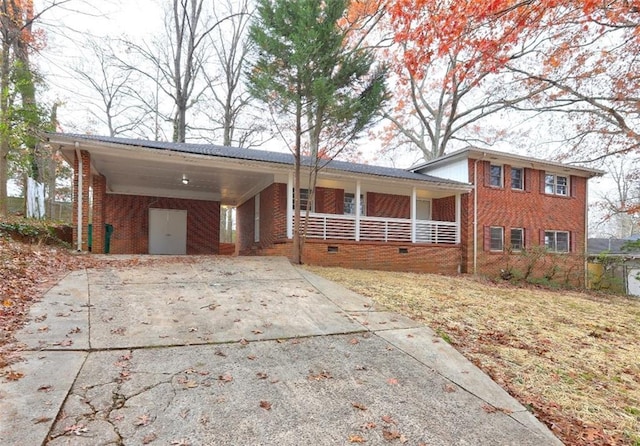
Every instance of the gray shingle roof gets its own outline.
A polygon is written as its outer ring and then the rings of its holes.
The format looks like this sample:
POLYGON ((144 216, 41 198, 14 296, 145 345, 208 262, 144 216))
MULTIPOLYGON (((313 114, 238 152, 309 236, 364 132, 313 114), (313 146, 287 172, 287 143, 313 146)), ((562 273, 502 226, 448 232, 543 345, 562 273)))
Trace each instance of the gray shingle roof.
MULTIPOLYGON (((290 165, 294 165, 294 158, 292 154, 262 150, 232 147, 209 144, 179 143, 104 136, 61 133, 51 135, 77 140, 82 140, 154 149, 235 159, 290 165)), ((324 168, 347 172, 386 177, 449 184, 453 186, 462 186, 467 184, 401 169, 334 160, 330 160, 324 168)), ((311 157, 303 157, 302 164, 308 166, 311 162, 311 157)))

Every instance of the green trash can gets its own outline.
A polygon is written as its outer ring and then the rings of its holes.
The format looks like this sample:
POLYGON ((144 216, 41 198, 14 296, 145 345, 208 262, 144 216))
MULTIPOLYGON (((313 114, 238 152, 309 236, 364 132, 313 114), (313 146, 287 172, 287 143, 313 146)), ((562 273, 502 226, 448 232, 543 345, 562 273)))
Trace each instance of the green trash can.
POLYGON ((114 229, 113 225, 109 224, 105 224, 105 238, 104 251, 107 255, 110 251, 110 242, 114 229))
POLYGON ((88 232, 87 230, 88 242, 87 240, 88 251, 91 252, 92 250, 92 240, 93 226, 92 224, 88 224, 88 232))

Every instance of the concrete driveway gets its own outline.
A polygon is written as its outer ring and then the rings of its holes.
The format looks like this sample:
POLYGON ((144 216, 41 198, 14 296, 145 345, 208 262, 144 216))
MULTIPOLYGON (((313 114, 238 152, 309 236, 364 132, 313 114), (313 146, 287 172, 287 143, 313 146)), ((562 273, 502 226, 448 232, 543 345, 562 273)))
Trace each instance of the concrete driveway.
POLYGON ((549 431, 498 386, 429 329, 396 314, 380 311, 367 299, 319 277, 290 265, 286 259, 257 257, 183 257, 176 262, 72 272, 32 308, 31 321, 17 337, 27 346, 23 361, 11 367, 17 380, 0 383, 0 445, 344 445, 348 444, 465 445, 548 445, 561 444, 549 431))

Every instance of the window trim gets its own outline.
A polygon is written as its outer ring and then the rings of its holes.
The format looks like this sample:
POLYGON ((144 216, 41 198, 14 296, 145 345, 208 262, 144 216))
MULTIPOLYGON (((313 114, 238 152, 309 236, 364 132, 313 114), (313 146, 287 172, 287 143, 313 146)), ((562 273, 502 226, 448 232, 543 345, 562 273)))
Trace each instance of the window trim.
POLYGON ((544 177, 544 193, 548 195, 553 195, 565 197, 570 197, 570 175, 562 175, 554 173, 549 172, 545 172, 544 177), (557 178, 564 178, 566 181, 564 185, 565 191, 564 193, 559 193, 558 190, 560 185, 557 178), (550 184, 548 181, 549 176, 553 178, 553 180, 550 184), (551 186, 552 191, 547 190, 547 186, 551 186))
POLYGON ((525 246, 525 229, 521 227, 513 227, 515 228, 510 228, 510 248, 512 251, 519 252, 523 251, 526 247, 525 246), (520 233, 520 247, 518 248, 514 248, 513 243, 513 232, 515 231, 519 231, 520 233))
POLYGON ((562 254, 571 253, 571 231, 551 230, 543 230, 544 238, 542 241, 542 243, 549 252, 562 254), (558 234, 566 234, 566 243, 567 249, 562 251, 558 250, 558 242, 557 238, 558 234), (547 234, 553 234, 553 249, 548 246, 547 241, 547 234))
POLYGON ((503 188, 504 186, 504 166, 499 164, 493 164, 489 163, 489 186, 495 188, 503 188), (495 168, 499 168, 500 172, 500 174, 498 180, 498 184, 493 184, 493 180, 495 177, 493 174, 492 169, 495 168))
POLYGON ((525 190, 525 169, 521 167, 511 167, 511 188, 512 190, 523 191, 525 190), (516 169, 517 170, 521 172, 520 181, 520 187, 514 187, 513 180, 513 173, 516 169))
MULTIPOLYGON (((355 194, 356 193, 346 192, 345 191, 343 201, 343 215, 356 215, 355 209, 356 205, 355 194), (353 205, 352 203, 353 212, 349 213, 347 211, 346 201, 347 197, 353 197, 353 205)), ((360 215, 365 217, 366 213, 365 195, 360 193, 360 215)))
MULTIPOLYGON (((309 200, 310 196, 310 189, 306 188, 300 188, 300 202, 301 212, 305 212, 307 208, 307 204, 309 200)), ((293 196, 292 209, 295 210, 295 188, 293 191, 293 196)), ((315 212, 315 199, 310 209, 311 213, 315 212)))
POLYGON ((492 252, 503 252, 504 250, 504 227, 500 226, 490 226, 489 229, 489 251, 492 252), (500 230, 500 248, 494 248, 493 245, 494 238, 493 237, 493 231, 495 230, 500 230))

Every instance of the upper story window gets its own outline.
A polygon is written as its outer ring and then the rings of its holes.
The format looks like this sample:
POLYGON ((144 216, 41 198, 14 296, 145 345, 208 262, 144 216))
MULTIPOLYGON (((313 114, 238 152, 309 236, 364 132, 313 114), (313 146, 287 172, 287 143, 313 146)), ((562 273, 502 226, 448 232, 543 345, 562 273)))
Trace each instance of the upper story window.
POLYGON ((504 227, 490 227, 490 241, 489 246, 491 251, 502 251, 504 246, 504 227))
POLYGON ((499 165, 495 165, 491 164, 490 166, 489 185, 495 187, 503 187, 503 166, 499 165))
MULTIPOLYGON (((344 193, 344 215, 355 215, 356 211, 356 201, 354 193, 344 193)), ((364 196, 360 194, 360 215, 365 215, 365 207, 364 196)))
POLYGON ((569 252, 569 231, 544 231, 544 243, 547 250, 554 252, 560 252, 564 253, 569 252))
POLYGON ((517 168, 511 167, 511 188, 515 190, 524 190, 524 168, 517 168))
POLYGON ((566 176, 558 175, 549 173, 545 173, 545 193, 549 194, 565 196, 569 196, 569 178, 566 176))

